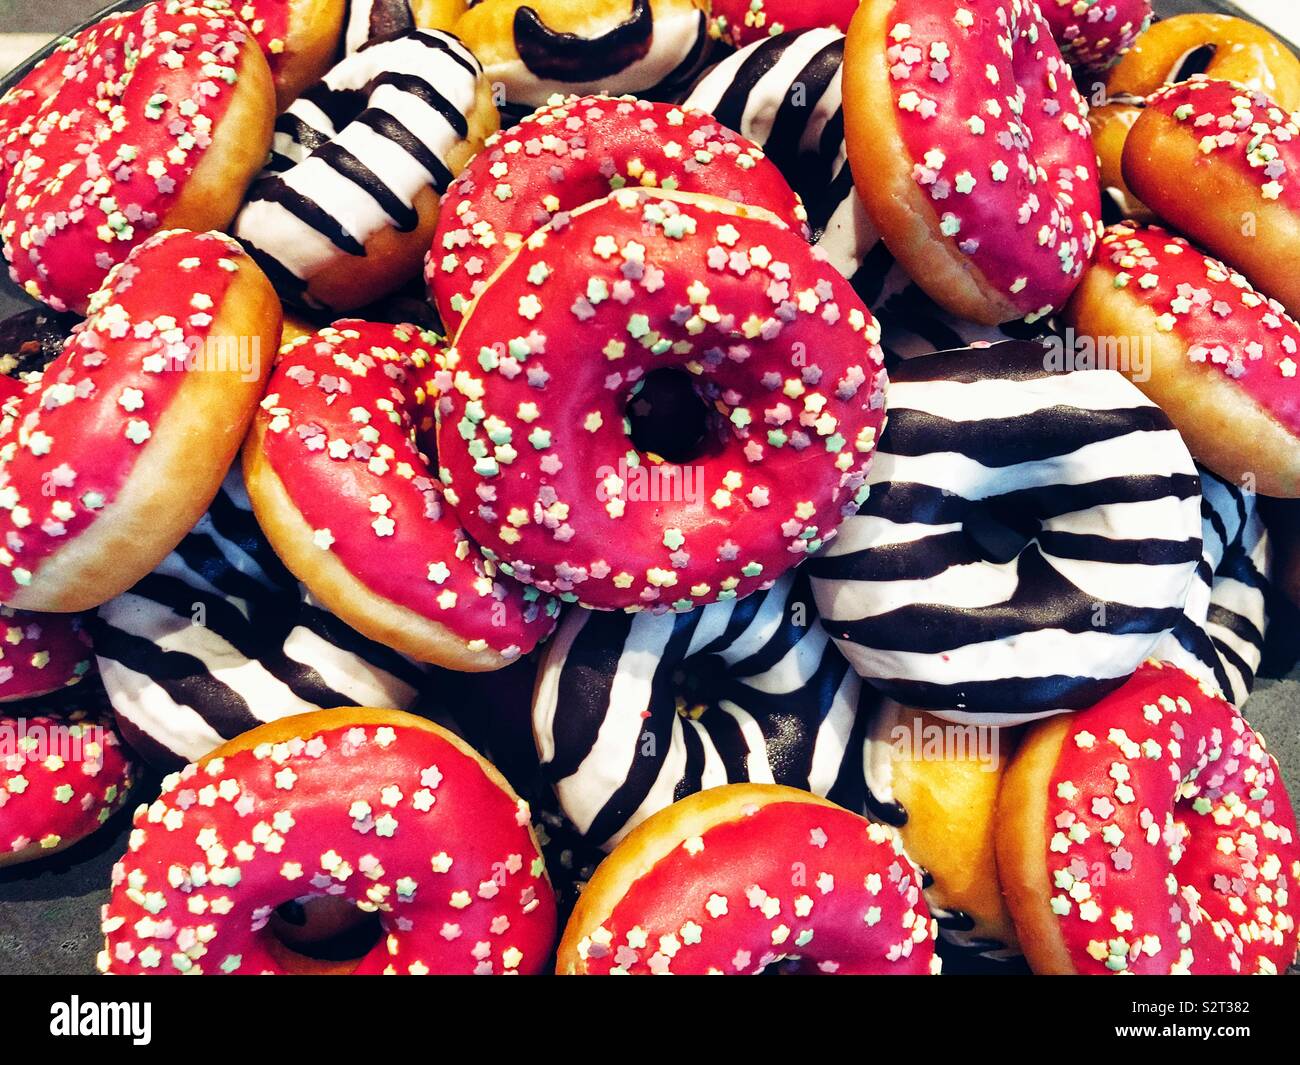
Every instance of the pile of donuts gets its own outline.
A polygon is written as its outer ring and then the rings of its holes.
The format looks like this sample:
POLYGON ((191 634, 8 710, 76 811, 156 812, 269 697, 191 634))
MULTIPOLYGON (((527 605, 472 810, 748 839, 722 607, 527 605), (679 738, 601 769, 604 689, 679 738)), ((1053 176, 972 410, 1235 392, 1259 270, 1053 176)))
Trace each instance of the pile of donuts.
POLYGON ((1263 659, 1269 619, 1290 625, 1300 589, 1300 59, 1259 26, 1221 15, 1155 20, 1144 0, 533 0, 155 0, 66 37, 0 98, 0 238, 12 280, 41 305, 0 326, 0 866, 81 853, 129 830, 102 913, 101 972, 154 974, 339 973, 1282 973, 1296 958, 1300 847, 1293 804, 1264 740, 1241 713, 1263 659))

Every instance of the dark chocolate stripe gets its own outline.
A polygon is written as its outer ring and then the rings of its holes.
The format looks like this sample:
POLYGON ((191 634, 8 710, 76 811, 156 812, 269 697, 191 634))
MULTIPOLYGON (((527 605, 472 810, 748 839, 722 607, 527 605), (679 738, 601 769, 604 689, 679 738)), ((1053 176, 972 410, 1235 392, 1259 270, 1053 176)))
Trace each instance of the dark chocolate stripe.
POLYGON ((617 613, 596 615, 589 613, 570 650, 559 678, 553 725, 554 745, 554 760, 545 766, 548 777, 553 780, 561 780, 575 773, 593 749, 600 726, 608 712, 611 690, 623 648, 635 616, 617 613))

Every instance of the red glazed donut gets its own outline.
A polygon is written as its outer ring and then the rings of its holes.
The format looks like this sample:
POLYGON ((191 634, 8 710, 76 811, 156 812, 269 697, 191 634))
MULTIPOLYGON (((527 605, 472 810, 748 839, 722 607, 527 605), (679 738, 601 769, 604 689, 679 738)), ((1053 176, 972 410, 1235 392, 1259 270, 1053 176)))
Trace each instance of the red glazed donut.
POLYGON ((432 408, 426 391, 438 338, 411 326, 345 320, 283 348, 244 452, 245 481, 259 522, 276 552, 318 600, 358 631, 405 654, 452 669, 495 670, 532 649, 554 626, 558 603, 497 574, 495 565, 482 558, 444 502, 432 454, 432 408))
POLYGON ((123 805, 133 783, 133 765, 108 719, 78 711, 51 716, 41 712, 22 717, 0 714, 0 867, 45 857, 69 847, 92 834, 123 805))
POLYGON ((91 668, 91 639, 85 630, 83 615, 42 614, 0 606, 0 703, 44 695, 78 683, 91 668))
POLYGON ((491 765, 459 739, 429 721, 396 711, 344 708, 281 719, 252 730, 165 781, 160 799, 138 809, 127 855, 114 867, 112 896, 104 911, 105 949, 99 957, 99 970, 113 974, 355 972, 359 974, 538 974, 548 961, 556 930, 555 900, 530 824, 528 807, 491 765), (386 936, 363 957, 350 965, 321 966, 281 945, 266 926, 279 904, 330 895, 378 915, 386 936))
POLYGON ((1152 12, 1150 0, 1039 0, 1040 9, 1065 59, 1072 64, 1088 69, 1105 69, 1132 47, 1137 38, 1151 24, 1152 12))
POLYGON ((763 38, 812 28, 833 27, 842 31, 847 29, 859 0, 708 0, 710 35, 738 49, 763 38))
POLYGON ((154 235, 112 270, 91 301, 90 315, 43 374, 3 404, 0 432, 0 600, 16 608, 67 612, 90 609, 121 593, 154 568, 203 515, 233 459, 261 392, 280 327, 280 307, 267 279, 238 246, 222 235, 173 231, 154 235))
POLYGON ((1008 770, 1000 792, 997 844, 999 875, 1026 955, 1036 973, 1244 974, 1285 972, 1297 953, 1296 915, 1300 910, 1300 843, 1290 802, 1274 759, 1238 711, 1174 667, 1150 661, 1125 685, 1088 710, 1033 725, 1008 770))
POLYGON ((158 228, 221 229, 230 222, 248 183, 265 160, 271 140, 274 104, 270 70, 242 22, 220 9, 166 0, 127 14, 109 16, 48 57, 25 79, 47 95, 20 105, 25 118, 5 128, 0 155, 16 155, 0 208, 0 232, 14 281, 55 308, 82 311, 113 265, 158 228))
POLYGON ((1300 313, 1300 271, 1296 265, 1296 249, 1300 247, 1300 112, 1289 114, 1264 94, 1229 82, 1198 77, 1155 94, 1127 137, 1123 155, 1123 173, 1128 186, 1161 218, 1246 275, 1254 285, 1286 306, 1294 314, 1300 313))
POLYGON ((556 219, 505 264, 465 321, 440 375, 438 450, 447 496, 472 538, 518 580, 597 608, 668 607, 679 611, 763 589, 817 548, 858 504, 883 417, 885 378, 876 322, 846 281, 796 233, 767 215, 711 197, 624 190, 556 219), (648 372, 662 368, 686 373, 712 416, 703 452, 685 467, 638 452, 625 430, 626 408, 648 372))
POLYGON ((229 0, 231 7, 250 29, 267 58, 275 84, 277 110, 282 111, 306 89, 322 77, 332 64, 342 36, 345 10, 350 6, 350 0, 229 0))
POLYGON ((1064 314, 1079 336, 1091 338, 1101 352, 1117 337, 1148 346, 1149 373, 1135 383, 1168 414, 1194 456, 1222 478, 1267 495, 1300 498, 1300 386, 1300 327, 1278 303, 1255 291, 1244 277, 1158 226, 1142 227, 1124 223, 1107 229, 1099 255, 1064 314))
POLYGON ((652 974, 751 974, 788 960, 807 973, 919 975, 937 974, 936 928, 921 892, 921 880, 892 831, 802 790, 776 785, 730 784, 698 792, 658 812, 633 830, 601 864, 583 892, 561 939, 556 968, 560 975, 652 974))
POLYGON ((1099 183, 1085 105, 1033 0, 998 0, 971 6, 961 0, 864 0, 854 17, 845 46, 844 111, 847 146, 858 193, 894 257, 932 298, 959 316, 987 324, 1046 315, 1066 301, 1093 255, 1101 227, 1099 183))
POLYGON ((433 244, 426 261, 426 282, 449 336, 454 336, 472 300, 524 238, 557 216, 627 185, 712 194, 766 208, 798 230, 806 223, 806 211, 779 171, 754 144, 699 111, 627 97, 586 96, 555 99, 516 126, 492 137, 445 193, 433 244))

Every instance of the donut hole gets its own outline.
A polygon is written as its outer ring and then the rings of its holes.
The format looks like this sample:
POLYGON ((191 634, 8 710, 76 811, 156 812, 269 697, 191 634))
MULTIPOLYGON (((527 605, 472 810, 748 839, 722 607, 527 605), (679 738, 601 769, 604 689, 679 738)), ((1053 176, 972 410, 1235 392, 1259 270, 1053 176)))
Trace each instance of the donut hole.
POLYGON ((626 411, 629 438, 638 452, 659 457, 670 463, 680 464, 701 457, 709 432, 713 411, 697 391, 692 376, 683 370, 669 367, 654 370, 645 375, 638 390, 627 400, 626 411))
POLYGON ((1208 43, 1192 49, 1184 54, 1174 63, 1165 79, 1165 84, 1176 84, 1188 80, 1196 74, 1206 74, 1217 53, 1217 44, 1208 43))
POLYGON ((994 564, 1006 564, 1017 558, 1040 531, 1040 524, 1037 518, 1019 508, 997 499, 976 503, 963 518, 963 531, 976 547, 983 559, 994 564))
POLYGON ((682 662, 673 672, 672 684, 677 712, 684 716, 696 719, 718 703, 728 685, 730 676, 726 662, 719 656, 709 654, 695 656, 682 662))
POLYGON ((357 961, 366 956, 383 938, 384 932, 378 913, 359 910, 350 899, 332 896, 311 896, 286 902, 276 909, 265 929, 279 945, 294 955, 315 961, 338 963, 357 961))

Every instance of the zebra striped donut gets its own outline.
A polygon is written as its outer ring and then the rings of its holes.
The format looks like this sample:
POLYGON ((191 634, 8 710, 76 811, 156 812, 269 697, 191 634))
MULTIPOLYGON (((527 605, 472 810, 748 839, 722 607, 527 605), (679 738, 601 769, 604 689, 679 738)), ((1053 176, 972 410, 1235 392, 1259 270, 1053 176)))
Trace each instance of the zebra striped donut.
POLYGON ((1201 682, 1219 689, 1234 706, 1241 707, 1249 696, 1262 655, 1268 619, 1266 596, 1273 551, 1254 495, 1200 467, 1203 552, 1183 615, 1171 633, 1162 640, 1152 656, 1173 663, 1201 682))
POLYGON ((498 122, 479 62, 454 36, 436 31, 417 30, 373 41, 342 60, 277 118, 269 165, 253 185, 235 223, 235 234, 288 302, 314 309, 348 310, 382 297, 418 272, 436 221, 438 197, 498 122))
POLYGON ((697 84, 684 104, 710 114, 761 147, 804 200, 814 241, 882 321, 882 346, 891 362, 939 350, 1016 338, 1032 338, 1045 333, 1045 323, 1010 322, 1002 326, 986 326, 956 318, 935 304, 893 259, 855 191, 845 145, 842 94, 843 33, 830 27, 781 34, 748 45, 717 64, 697 84))
POLYGON ((149 763, 166 770, 203 756, 224 742, 268 720, 322 708, 356 705, 409 708, 423 679, 423 667, 361 636, 308 598, 268 545, 258 528, 236 464, 206 515, 154 572, 100 609, 93 635, 101 676, 124 736, 149 763))
POLYGON ((893 699, 955 721, 1002 724, 1089 706, 1129 677, 1182 615, 1201 547, 1198 479, 1188 449, 1165 415, 1120 373, 1106 369, 1052 373, 1040 344, 1008 343, 985 349, 942 353, 905 363, 891 383, 889 423, 869 479, 870 495, 821 555, 808 562, 821 619, 860 675, 893 699))
POLYGON ((551 783, 565 814, 587 840, 608 849, 649 816, 690 793, 732 782, 784 783, 827 796, 852 809, 861 809, 861 735, 854 735, 861 683, 815 621, 808 583, 796 572, 786 574, 769 589, 738 600, 721 601, 686 614, 571 611, 545 652, 534 699, 533 727, 543 774, 551 783))

